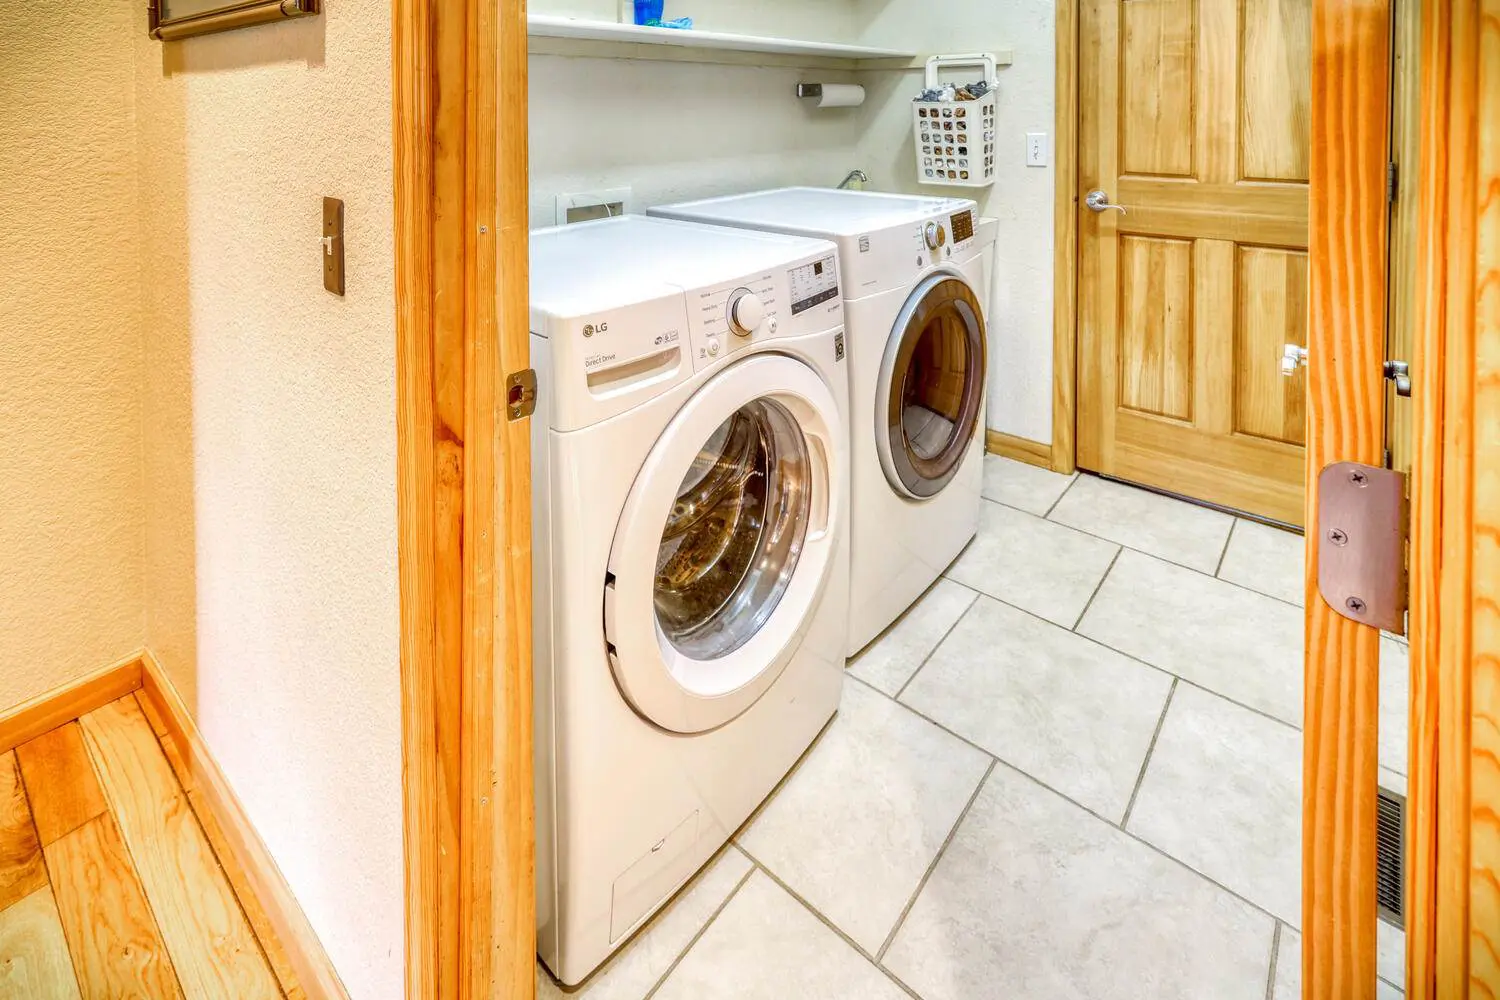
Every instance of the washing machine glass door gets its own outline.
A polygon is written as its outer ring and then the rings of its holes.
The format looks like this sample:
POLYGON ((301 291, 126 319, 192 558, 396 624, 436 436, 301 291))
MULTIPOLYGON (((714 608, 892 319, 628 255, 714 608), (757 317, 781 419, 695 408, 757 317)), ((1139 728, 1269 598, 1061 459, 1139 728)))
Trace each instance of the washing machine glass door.
POLYGON ((773 683, 796 648, 818 604, 836 551, 844 450, 835 399, 823 380, 808 366, 785 355, 759 355, 730 366, 695 393, 662 434, 637 477, 617 527, 605 589, 605 625, 611 663, 619 689, 639 714, 665 729, 688 733, 714 729, 744 712, 773 683))
POLYGON ((956 475, 980 425, 986 368, 986 335, 982 309, 969 283, 956 273, 939 270, 923 280, 908 298, 890 334, 876 392, 876 446, 886 478, 898 493, 918 500, 935 495, 956 475))

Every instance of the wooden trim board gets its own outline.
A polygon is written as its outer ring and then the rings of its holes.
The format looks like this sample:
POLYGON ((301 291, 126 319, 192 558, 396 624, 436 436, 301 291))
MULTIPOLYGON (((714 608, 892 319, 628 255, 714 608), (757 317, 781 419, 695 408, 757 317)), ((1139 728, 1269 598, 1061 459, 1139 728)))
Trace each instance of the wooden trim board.
POLYGON ((398 534, 400 591, 404 826, 406 850, 406 995, 413 1000, 531 996, 534 990, 535 920, 531 706, 530 456, 527 421, 509 422, 502 408, 504 374, 528 368, 527 25, 522 0, 395 0, 393 14, 393 92, 397 317, 398 534))
POLYGON ((1076 470, 1077 303, 1078 201, 1078 137, 1079 23, 1078 0, 1056 0, 1055 142, 1054 217, 1054 318, 1052 434, 1049 465, 1055 472, 1070 474, 1076 470))
MULTIPOLYGON (((1386 223, 1387 105, 1389 97, 1389 0, 1314 0, 1312 7, 1312 154, 1310 176, 1307 497, 1305 525, 1318 525, 1318 477, 1324 466, 1341 460, 1383 465, 1385 388, 1382 374, 1386 301, 1386 223)), ((1376 978, 1376 849, 1378 684, 1378 630, 1340 616, 1324 602, 1317 587, 1318 531, 1306 532, 1306 655, 1304 701, 1302 986, 1305 1000, 1374 1000, 1376 978)))
MULTIPOLYGON (((241 901, 245 905, 256 904, 267 918, 275 938, 306 995, 317 1000, 347 1000, 348 996, 333 966, 281 872, 209 750, 188 709, 149 650, 138 659, 141 696, 150 715, 161 722, 175 754, 170 758, 195 809, 205 807, 212 817, 200 817, 201 822, 214 824, 234 858, 224 862, 226 871, 234 867, 243 873, 251 899, 241 901)), ((213 838, 216 851, 220 848, 219 838, 213 838)))
POLYGON ((986 452, 1049 470, 1053 468, 1053 447, 1046 444, 1015 436, 991 429, 986 429, 986 452))
POLYGON ((0 755, 104 705, 130 694, 142 686, 142 652, 133 653, 119 661, 22 703, 0 714, 0 755))
POLYGON ((1408 821, 1412 877, 1408 887, 1407 991, 1414 1000, 1500 996, 1500 589, 1500 315, 1500 69, 1500 5, 1494 0, 1457 0, 1424 6, 1421 105, 1420 205, 1417 214, 1416 330, 1412 496, 1412 735, 1408 821))

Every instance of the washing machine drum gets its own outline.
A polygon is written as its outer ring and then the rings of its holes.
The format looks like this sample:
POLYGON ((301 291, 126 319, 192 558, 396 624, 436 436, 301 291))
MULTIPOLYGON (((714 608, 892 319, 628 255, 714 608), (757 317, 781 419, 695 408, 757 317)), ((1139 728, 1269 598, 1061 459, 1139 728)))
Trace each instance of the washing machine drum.
POLYGON ((728 722, 750 707, 780 675, 816 610, 832 563, 841 478, 835 465, 842 428, 831 391, 810 367, 789 357, 765 354, 733 365, 695 393, 659 438, 632 488, 616 532, 605 591, 605 627, 615 682, 634 709, 654 724, 676 732, 702 732, 728 722))
POLYGON ((913 499, 926 499, 939 493, 957 474, 980 427, 986 374, 986 332, 982 309, 971 285, 956 273, 940 271, 925 278, 909 296, 893 327, 882 364, 876 394, 876 443, 883 470, 894 491, 913 499))

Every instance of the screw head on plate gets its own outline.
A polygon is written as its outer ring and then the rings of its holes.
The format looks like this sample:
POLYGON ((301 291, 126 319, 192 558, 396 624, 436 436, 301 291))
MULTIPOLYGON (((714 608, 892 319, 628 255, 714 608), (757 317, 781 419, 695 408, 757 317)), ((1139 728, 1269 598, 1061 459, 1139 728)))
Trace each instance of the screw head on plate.
POLYGON ((1349 474, 1349 481, 1356 486, 1366 486, 1368 482, 1368 477, 1366 473, 1356 469, 1349 474))
POLYGON ((1334 545, 1342 546, 1346 544, 1348 540, 1348 536, 1342 529, 1334 528, 1329 530, 1327 537, 1334 545))
POLYGON ((1346 601, 1346 608, 1350 611, 1356 614, 1362 614, 1366 609, 1366 605, 1364 601, 1357 597, 1350 596, 1346 601))

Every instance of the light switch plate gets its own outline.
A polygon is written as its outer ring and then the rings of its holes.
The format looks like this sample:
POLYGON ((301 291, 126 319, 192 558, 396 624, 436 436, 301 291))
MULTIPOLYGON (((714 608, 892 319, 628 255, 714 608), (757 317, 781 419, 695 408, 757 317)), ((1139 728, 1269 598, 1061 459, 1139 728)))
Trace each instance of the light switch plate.
POLYGON ((1026 134, 1026 166, 1031 167, 1045 167, 1048 162, 1048 133, 1032 132, 1026 134))
POLYGON ((326 290, 341 296, 345 294, 344 213, 344 203, 340 199, 324 197, 322 235, 320 242, 322 254, 324 286, 326 290))

